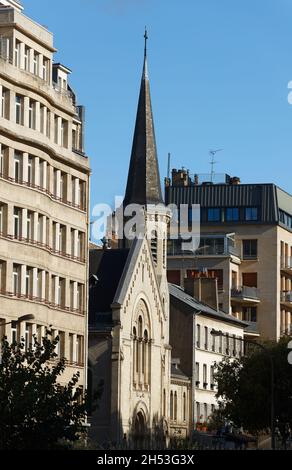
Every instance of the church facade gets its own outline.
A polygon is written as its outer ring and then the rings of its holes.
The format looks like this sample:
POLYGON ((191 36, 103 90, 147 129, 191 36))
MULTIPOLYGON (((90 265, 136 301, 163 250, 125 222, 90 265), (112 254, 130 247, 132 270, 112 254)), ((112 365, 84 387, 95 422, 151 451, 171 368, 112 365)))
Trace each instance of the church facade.
POLYGON ((146 37, 143 69, 127 186, 124 201, 124 209, 131 204, 139 204, 145 223, 145 236, 122 240, 118 249, 110 250, 91 249, 90 259, 89 346, 89 388, 92 392, 98 388, 100 377, 103 381, 101 398, 90 419, 92 437, 98 441, 130 445, 147 448, 153 441, 160 446, 166 445, 169 434, 169 407, 171 360, 169 341, 169 296, 166 272, 166 245, 169 214, 163 203, 160 181, 151 104, 146 52, 146 37))

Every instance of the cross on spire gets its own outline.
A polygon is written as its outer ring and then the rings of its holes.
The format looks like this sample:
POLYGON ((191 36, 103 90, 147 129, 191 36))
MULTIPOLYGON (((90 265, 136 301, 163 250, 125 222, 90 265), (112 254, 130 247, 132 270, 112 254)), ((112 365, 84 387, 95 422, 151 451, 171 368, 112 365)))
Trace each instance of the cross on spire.
POLYGON ((144 41, 145 39, 144 53, 144 57, 146 57, 147 53, 147 45, 148 35, 146 26, 145 26, 144 41))

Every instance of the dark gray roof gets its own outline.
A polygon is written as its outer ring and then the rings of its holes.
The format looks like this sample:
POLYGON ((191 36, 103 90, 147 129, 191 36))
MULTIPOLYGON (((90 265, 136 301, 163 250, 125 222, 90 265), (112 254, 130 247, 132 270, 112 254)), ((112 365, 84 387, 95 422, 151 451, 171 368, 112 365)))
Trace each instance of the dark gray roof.
POLYGON ((184 380, 190 380, 190 379, 184 372, 183 373, 179 367, 173 364, 171 364, 171 377, 172 377, 184 380))
POLYGON ((129 250, 127 249, 101 250, 94 249, 89 252, 89 324, 95 324, 100 321, 102 323, 111 321, 111 316, 105 316, 105 312, 111 312, 111 306, 128 257, 129 250))
POLYGON ((258 327, 257 323, 255 322, 245 322, 247 323, 247 327, 243 330, 247 333, 255 334, 259 334, 258 327))
MULTIPOLYGON (((276 188, 275 184, 240 184, 236 185, 224 184, 213 184, 209 185, 192 185, 184 187, 171 185, 165 188, 165 200, 166 204, 174 203, 175 204, 200 204, 201 208, 222 207, 258 207, 259 218, 258 222, 263 223, 278 223, 279 218, 278 209, 278 200, 276 188)), ((288 194, 290 202, 290 210, 292 214, 292 197, 288 194)), ((246 221, 241 223, 247 223, 246 221)))
POLYGON ((157 155, 154 126, 150 94, 150 88, 147 70, 147 59, 145 54, 141 84, 133 141, 130 164, 124 202, 125 206, 132 203, 141 204, 141 205, 163 203, 160 179, 157 155))
POLYGON ((199 314, 201 313, 219 320, 235 324, 244 328, 248 323, 237 319, 231 315, 225 313, 221 311, 217 311, 202 302, 199 301, 188 294, 184 290, 184 289, 176 285, 169 283, 170 301, 172 297, 173 297, 182 302, 190 308, 195 313, 199 314))

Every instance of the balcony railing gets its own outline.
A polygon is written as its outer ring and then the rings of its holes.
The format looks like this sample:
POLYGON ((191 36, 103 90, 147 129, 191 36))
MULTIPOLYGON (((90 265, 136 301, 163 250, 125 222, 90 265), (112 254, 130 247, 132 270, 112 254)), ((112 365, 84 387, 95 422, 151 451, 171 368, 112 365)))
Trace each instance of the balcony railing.
POLYGON ((36 302, 37 303, 49 306, 51 308, 60 310, 65 311, 71 313, 82 315, 84 316, 85 315, 85 311, 81 310, 82 309, 73 308, 59 304, 54 303, 49 301, 46 299, 31 295, 32 294, 26 294, 28 293, 23 294, 19 292, 11 292, 1 289, 0 291, 0 295, 3 296, 16 299, 36 302))
POLYGON ((259 291, 257 288, 253 287, 243 286, 239 286, 239 287, 231 289, 231 297, 241 299, 245 299, 258 300, 260 299, 259 295, 259 291))
POLYGON ((281 269, 283 269, 292 270, 292 257, 286 256, 288 257, 281 257, 281 269))
POLYGON ((292 291, 282 291, 281 294, 281 301, 283 302, 292 303, 292 291))
POLYGON ((202 246, 198 248, 195 252, 188 250, 183 250, 180 243, 176 241, 168 241, 168 255, 171 256, 182 255, 205 256, 228 256, 232 255, 235 256, 240 257, 240 251, 235 247, 229 244, 225 244, 225 246, 221 244, 209 246, 202 246))
POLYGON ((14 240, 22 242, 27 244, 36 246, 44 249, 48 251, 53 254, 72 260, 77 261, 83 263, 85 263, 85 258, 69 254, 61 250, 57 250, 53 248, 51 248, 48 244, 25 237, 10 235, 3 232, 0 232, 0 238, 3 238, 9 240, 14 240))
POLYGON ((73 203, 74 202, 69 201, 65 198, 59 197, 52 193, 47 189, 41 186, 39 186, 35 184, 28 181, 25 181, 19 178, 14 178, 7 176, 2 173, 0 173, 0 178, 10 182, 19 184, 28 187, 32 189, 35 189, 47 195, 52 199, 59 202, 69 206, 80 210, 84 212, 86 211, 86 208, 81 205, 73 203))

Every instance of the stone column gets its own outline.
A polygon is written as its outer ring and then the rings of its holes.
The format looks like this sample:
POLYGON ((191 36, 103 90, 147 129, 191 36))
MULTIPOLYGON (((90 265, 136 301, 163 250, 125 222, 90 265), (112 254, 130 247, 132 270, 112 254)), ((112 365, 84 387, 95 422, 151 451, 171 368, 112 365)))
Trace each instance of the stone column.
POLYGON ((39 133, 40 131, 40 122, 41 118, 40 113, 40 102, 36 101, 35 104, 35 131, 36 129, 39 133))

